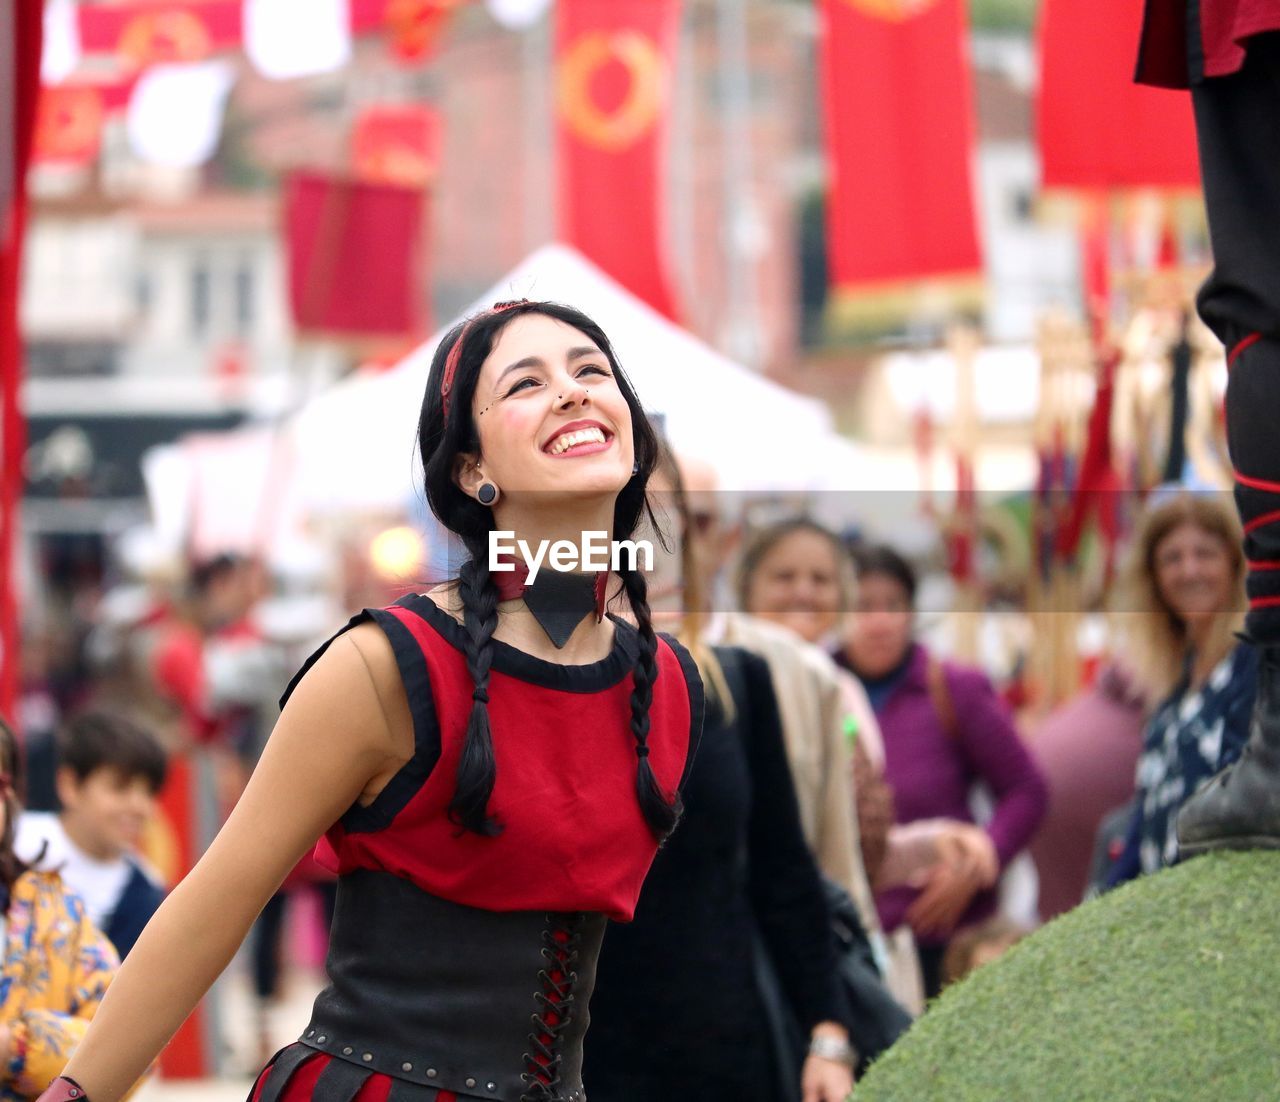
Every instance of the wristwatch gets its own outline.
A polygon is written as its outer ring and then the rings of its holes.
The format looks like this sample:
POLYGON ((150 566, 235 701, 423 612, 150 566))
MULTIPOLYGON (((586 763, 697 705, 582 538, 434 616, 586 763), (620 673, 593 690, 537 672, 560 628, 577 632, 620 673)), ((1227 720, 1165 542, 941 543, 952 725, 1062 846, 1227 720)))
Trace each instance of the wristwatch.
POLYGON ((809 1054, 828 1060, 843 1064, 851 1069, 857 1065, 857 1053, 855 1048, 846 1041, 833 1035, 824 1033, 812 1036, 808 1050, 809 1054))

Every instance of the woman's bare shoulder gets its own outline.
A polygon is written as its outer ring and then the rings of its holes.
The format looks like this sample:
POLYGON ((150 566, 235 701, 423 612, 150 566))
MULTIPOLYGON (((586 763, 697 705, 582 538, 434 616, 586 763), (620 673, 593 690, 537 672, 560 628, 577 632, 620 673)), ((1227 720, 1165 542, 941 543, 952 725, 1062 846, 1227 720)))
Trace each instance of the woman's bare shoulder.
POLYGON ((358 728, 366 733, 382 729, 396 748, 404 741, 404 731, 412 731, 407 699, 395 654, 388 636, 375 623, 367 622, 355 626, 335 639, 298 684, 286 710, 301 708, 313 716, 326 719, 350 730, 360 717, 376 714, 385 721, 381 724, 358 723, 358 728))
POLYGON ((464 613, 463 607, 456 580, 439 584, 421 595, 429 600, 438 608, 452 616, 457 621, 462 622, 464 613))

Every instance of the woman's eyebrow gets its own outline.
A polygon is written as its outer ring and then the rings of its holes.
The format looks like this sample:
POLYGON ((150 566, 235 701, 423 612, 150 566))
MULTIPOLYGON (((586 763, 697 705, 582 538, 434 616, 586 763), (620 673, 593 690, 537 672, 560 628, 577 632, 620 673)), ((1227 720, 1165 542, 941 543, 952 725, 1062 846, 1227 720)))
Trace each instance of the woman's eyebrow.
POLYGON ((501 371, 496 382, 499 382, 509 374, 515 371, 531 368, 540 368, 545 366, 541 358, 537 356, 528 356, 509 365, 501 371))
MULTIPOLYGON (((532 368, 540 368, 545 367, 545 363, 539 356, 531 355, 513 363, 504 368, 495 382, 499 382, 514 371, 532 368)), ((566 354, 567 361, 571 363, 582 358, 603 356, 603 354, 598 348, 594 346, 581 346, 570 349, 566 354)))

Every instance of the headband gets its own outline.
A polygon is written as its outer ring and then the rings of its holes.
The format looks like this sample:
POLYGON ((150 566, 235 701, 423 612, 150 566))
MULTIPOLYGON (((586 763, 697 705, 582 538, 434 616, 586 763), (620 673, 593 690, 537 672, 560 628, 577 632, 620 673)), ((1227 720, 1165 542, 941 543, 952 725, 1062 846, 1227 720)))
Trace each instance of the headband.
POLYGON ((477 321, 528 303, 531 300, 525 299, 497 302, 490 308, 468 319, 446 358, 440 390, 443 410, 443 418, 447 424, 449 410, 449 397, 452 390, 454 379, 460 360, 463 346, 472 328, 477 321))

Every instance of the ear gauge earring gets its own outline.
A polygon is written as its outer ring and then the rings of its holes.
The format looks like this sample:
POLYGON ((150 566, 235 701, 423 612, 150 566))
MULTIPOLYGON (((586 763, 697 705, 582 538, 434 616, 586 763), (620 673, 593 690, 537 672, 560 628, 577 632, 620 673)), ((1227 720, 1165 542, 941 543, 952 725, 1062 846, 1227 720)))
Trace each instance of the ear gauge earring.
POLYGON ((495 485, 486 481, 480 485, 477 491, 477 499, 482 505, 491 506, 495 503, 499 495, 499 491, 495 485))
POLYGON ((635 476, 640 473, 640 465, 637 460, 633 465, 632 475, 635 476))

